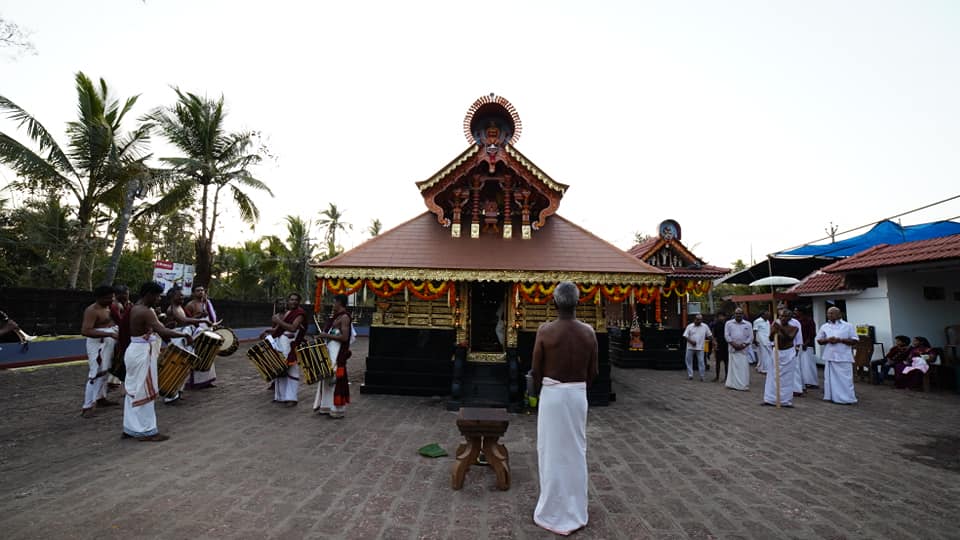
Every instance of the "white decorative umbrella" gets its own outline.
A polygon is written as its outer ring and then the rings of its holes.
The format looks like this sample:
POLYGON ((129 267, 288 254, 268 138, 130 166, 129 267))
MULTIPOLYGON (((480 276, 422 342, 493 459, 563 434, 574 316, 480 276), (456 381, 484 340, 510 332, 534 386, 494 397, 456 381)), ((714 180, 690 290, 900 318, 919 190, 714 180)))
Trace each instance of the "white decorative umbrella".
POLYGON ((748 285, 756 287, 763 286, 787 286, 796 284, 800 282, 800 280, 792 277, 784 276, 775 276, 769 276, 752 282, 748 285))

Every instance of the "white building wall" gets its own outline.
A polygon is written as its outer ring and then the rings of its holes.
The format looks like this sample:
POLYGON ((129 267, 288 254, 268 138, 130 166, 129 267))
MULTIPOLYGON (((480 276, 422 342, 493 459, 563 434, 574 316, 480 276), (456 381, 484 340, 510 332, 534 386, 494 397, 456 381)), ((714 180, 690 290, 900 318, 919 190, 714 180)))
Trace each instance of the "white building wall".
POLYGON ((891 322, 893 335, 903 334, 912 337, 919 335, 926 337, 934 347, 941 347, 945 342, 944 330, 945 326, 960 323, 960 301, 954 300, 954 294, 960 290, 960 274, 956 271, 896 271, 891 269, 879 271, 881 275, 885 275, 889 291, 891 322), (945 289, 945 298, 941 300, 929 300, 924 298, 924 287, 941 287, 945 289))
POLYGON ((876 341, 884 345, 883 349, 879 346, 875 347, 873 358, 877 359, 882 357, 884 351, 888 351, 892 345, 894 335, 892 328, 891 312, 889 299, 888 282, 886 275, 881 270, 878 274, 878 286, 865 289, 862 293, 846 298, 846 312, 845 317, 847 321, 854 325, 871 325, 875 327, 876 341))

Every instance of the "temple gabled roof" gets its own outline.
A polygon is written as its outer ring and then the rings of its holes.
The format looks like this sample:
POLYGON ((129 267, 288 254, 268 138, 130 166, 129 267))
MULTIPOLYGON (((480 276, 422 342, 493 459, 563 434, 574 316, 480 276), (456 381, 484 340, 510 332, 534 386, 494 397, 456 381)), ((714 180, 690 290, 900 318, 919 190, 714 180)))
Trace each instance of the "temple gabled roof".
POLYGON ((669 277, 693 279, 716 279, 729 273, 730 269, 707 264, 693 253, 676 238, 650 237, 630 248, 627 252, 642 261, 648 262, 651 257, 655 257, 660 250, 667 248, 678 254, 683 265, 652 265, 667 272, 669 277))
POLYGON ((348 278, 525 282, 554 282, 567 279, 580 283, 595 283, 608 285, 659 284, 664 282, 664 272, 643 262, 560 216, 554 215, 549 225, 530 239, 510 238, 506 239, 494 234, 481 234, 479 238, 461 239, 451 237, 448 229, 439 226, 431 213, 425 212, 338 256, 315 265, 318 278, 348 278))
MULTIPOLYGON (((422 181, 416 182, 418 189, 422 192, 447 179, 455 171, 468 162, 483 162, 483 156, 479 156, 482 150, 478 145, 471 145, 448 164, 432 176, 422 181)), ((561 194, 565 193, 569 186, 554 180, 514 147, 510 146, 505 146, 504 150, 507 156, 511 157, 516 164, 542 182, 550 189, 561 194)))
POLYGON ((520 216, 518 231, 523 239, 528 239, 533 233, 546 225, 548 218, 556 213, 568 186, 556 181, 515 148, 521 129, 520 118, 512 104, 502 96, 491 93, 476 100, 470 107, 464 120, 464 133, 470 145, 450 162, 430 177, 416 183, 426 206, 440 225, 451 228, 451 236, 461 236, 461 227, 468 228, 470 239, 477 238, 476 226, 482 223, 484 228, 501 231, 505 239, 512 237, 514 224, 511 216, 520 216))

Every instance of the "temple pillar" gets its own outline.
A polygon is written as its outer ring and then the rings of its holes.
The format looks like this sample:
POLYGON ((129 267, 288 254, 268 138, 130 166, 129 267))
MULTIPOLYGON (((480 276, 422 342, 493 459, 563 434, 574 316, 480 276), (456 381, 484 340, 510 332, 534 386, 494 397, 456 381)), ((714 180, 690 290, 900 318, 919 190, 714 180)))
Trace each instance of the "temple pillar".
POLYGON ((503 230, 502 234, 503 238, 508 239, 512 237, 512 217, 511 210, 512 206, 513 182, 511 175, 506 175, 501 183, 504 195, 504 217, 503 230))
POLYGON ((472 218, 470 234, 471 238, 478 238, 480 231, 480 224, 482 216, 480 201, 480 193, 484 183, 480 180, 480 175, 474 175, 471 185, 472 197, 472 218))

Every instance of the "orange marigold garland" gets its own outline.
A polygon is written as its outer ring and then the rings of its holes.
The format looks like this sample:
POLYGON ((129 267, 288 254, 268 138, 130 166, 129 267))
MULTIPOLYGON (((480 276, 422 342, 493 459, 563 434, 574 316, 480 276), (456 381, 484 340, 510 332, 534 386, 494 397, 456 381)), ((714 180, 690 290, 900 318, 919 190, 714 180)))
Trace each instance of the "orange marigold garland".
POLYGON ((432 301, 440 299, 447 295, 448 290, 451 286, 453 282, 441 282, 436 287, 429 281, 423 281, 419 286, 408 280, 406 284, 407 289, 417 298, 424 301, 432 301))
POLYGON ((659 287, 646 285, 641 285, 634 290, 635 299, 637 303, 646 305, 653 302, 658 290, 659 292, 659 287))
POLYGON ((557 284, 545 286, 541 283, 534 283, 529 285, 521 284, 518 284, 519 295, 527 303, 537 305, 543 305, 548 303, 557 284))
POLYGON ((360 290, 360 289, 364 284, 364 279, 358 279, 352 282, 344 278, 336 278, 332 279, 327 279, 325 284, 328 291, 334 294, 341 294, 350 295, 360 290))
POLYGON ((632 286, 599 286, 601 294, 608 302, 617 303, 622 303, 628 299, 633 290, 632 286))

